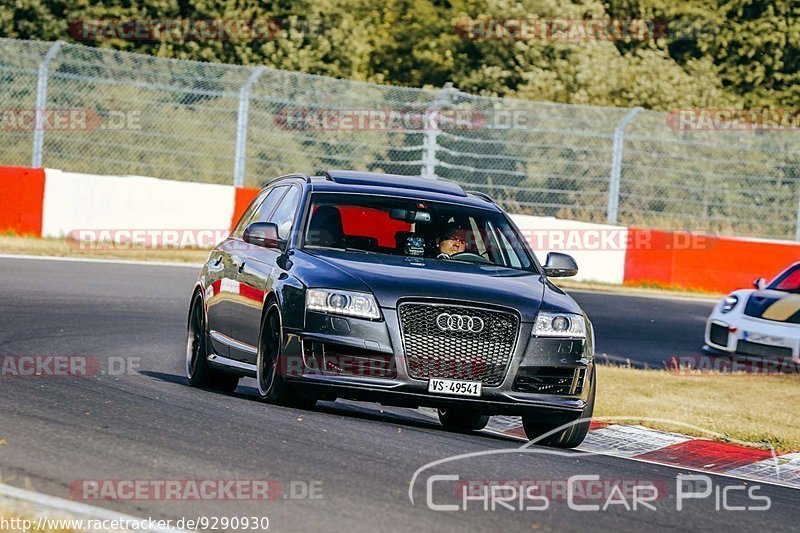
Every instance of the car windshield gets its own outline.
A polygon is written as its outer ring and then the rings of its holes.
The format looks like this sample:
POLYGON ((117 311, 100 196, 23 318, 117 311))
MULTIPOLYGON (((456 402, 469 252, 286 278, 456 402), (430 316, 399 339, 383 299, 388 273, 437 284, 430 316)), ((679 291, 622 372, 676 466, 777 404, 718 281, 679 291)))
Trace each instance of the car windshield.
POLYGON ((770 289, 794 293, 800 293, 800 265, 788 269, 779 275, 768 287, 770 289))
POLYGON ((395 197, 349 194, 315 193, 312 198, 312 205, 305 233, 305 249, 334 249, 357 253, 371 253, 443 261, 458 261, 491 265, 514 269, 535 271, 535 267, 517 233, 502 213, 463 205, 395 197))

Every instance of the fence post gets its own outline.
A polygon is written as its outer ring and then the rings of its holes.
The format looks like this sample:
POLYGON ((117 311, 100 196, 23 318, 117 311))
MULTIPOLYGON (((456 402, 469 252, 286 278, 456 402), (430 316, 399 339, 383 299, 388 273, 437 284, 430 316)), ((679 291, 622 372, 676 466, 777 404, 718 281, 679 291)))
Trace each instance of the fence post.
POLYGON ((798 204, 796 220, 796 227, 795 240, 800 241, 800 194, 798 194, 798 204))
POLYGON ((64 43, 63 41, 56 41, 50 47, 43 60, 39 65, 37 86, 34 137, 33 138, 32 161, 31 167, 37 168, 42 166, 42 157, 45 120, 44 114, 46 110, 47 91, 49 67, 50 63, 64 43))
POLYGON ((421 175, 424 178, 436 179, 437 177, 435 168, 437 163, 436 154, 438 147, 438 137, 440 133, 438 112, 449 104, 450 93, 453 89, 452 82, 447 82, 439 91, 435 99, 426 110, 426 114, 424 122, 425 131, 423 141, 423 153, 422 157, 423 165, 421 175))
POLYGON ((237 126, 235 152, 234 186, 241 188, 244 184, 245 160, 246 154, 247 132, 249 113, 249 101, 251 88, 263 73, 265 70, 265 66, 255 68, 250 77, 240 90, 238 111, 237 118, 237 126))
POLYGON ((617 224, 622 160, 622 155, 624 140, 624 131, 627 126, 642 109, 641 107, 633 107, 620 122, 615 130, 613 140, 612 157, 607 214, 608 224, 617 224))

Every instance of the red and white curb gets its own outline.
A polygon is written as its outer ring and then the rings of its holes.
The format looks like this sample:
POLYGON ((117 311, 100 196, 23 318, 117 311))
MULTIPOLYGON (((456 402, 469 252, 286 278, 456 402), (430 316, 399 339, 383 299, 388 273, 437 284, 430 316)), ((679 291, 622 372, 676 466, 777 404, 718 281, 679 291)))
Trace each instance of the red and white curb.
POLYGON ((8 521, 15 513, 21 518, 32 520, 32 531, 45 531, 50 529, 48 522, 52 523, 73 524, 68 527, 60 525, 59 529, 69 529, 77 531, 96 531, 95 526, 78 529, 76 523, 81 522, 87 525, 91 523, 101 522, 133 525, 131 529, 106 529, 106 531, 127 532, 131 531, 159 533, 185 533, 184 530, 154 527, 138 527, 134 524, 142 525, 147 524, 151 521, 97 507, 18 488, 0 483, 0 512, 8 521))
MULTIPOLYGON (((586 439, 577 450, 595 454, 611 456, 748 480, 763 482, 793 488, 800 488, 800 452, 780 455, 769 449, 760 449, 733 443, 722 442, 636 426, 605 423, 601 421, 593 421, 586 439)), ((519 417, 503 416, 493 416, 483 432, 503 436, 522 442, 527 442, 519 417)), ((436 417, 435 409, 419 409, 428 416, 436 417)))
MULTIPOLYGON (((794 488, 800 488, 800 453, 778 455, 771 450, 746 447, 739 444, 721 442, 668 432, 655 430, 640 426, 606 425, 601 422, 593 422, 585 441, 577 450, 665 465, 750 480, 772 483, 794 488)), ((526 440, 519 420, 512 417, 493 417, 486 431, 526 440)))

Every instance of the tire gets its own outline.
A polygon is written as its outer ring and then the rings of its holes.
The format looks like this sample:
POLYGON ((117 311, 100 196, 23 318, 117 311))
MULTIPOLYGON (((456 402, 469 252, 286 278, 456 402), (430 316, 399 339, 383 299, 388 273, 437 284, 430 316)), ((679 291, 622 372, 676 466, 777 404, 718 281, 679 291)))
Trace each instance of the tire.
POLYGON ((295 391, 276 370, 282 355, 283 345, 282 322, 278 305, 274 301, 269 304, 262 323, 257 359, 257 374, 256 378, 259 397, 264 401, 275 404, 306 409, 312 409, 317 403, 316 399, 302 396, 295 391))
MULTIPOLYGON (((573 423, 559 432, 555 433, 535 443, 541 445, 566 449, 578 447, 584 440, 588 433, 595 402, 596 390, 596 374, 593 370, 593 377, 589 399, 577 423, 573 423)), ((526 436, 530 440, 534 440, 549 432, 554 430, 559 426, 543 424, 540 419, 534 416, 522 416, 523 426, 526 436)))
POLYGON ((438 417, 440 422, 448 431, 459 432, 468 432, 481 430, 486 427, 489 419, 489 415, 482 415, 479 411, 467 409, 459 409, 438 409, 438 417))
POLYGON ((208 362, 208 352, 207 329, 203 303, 201 295, 197 292, 190 307, 187 332, 186 373, 190 386, 228 392, 232 392, 238 387, 239 377, 235 375, 217 370, 211 367, 208 362))

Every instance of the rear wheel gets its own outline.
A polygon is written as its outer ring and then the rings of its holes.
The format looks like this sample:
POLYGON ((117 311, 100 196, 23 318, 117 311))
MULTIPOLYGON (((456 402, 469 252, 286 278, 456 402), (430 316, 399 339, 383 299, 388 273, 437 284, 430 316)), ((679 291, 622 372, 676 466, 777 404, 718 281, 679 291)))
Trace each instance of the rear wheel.
POLYGON ((299 395, 285 380, 281 375, 279 363, 281 359, 283 347, 282 339, 283 339, 280 313, 276 303, 272 302, 269 306, 262 324, 257 359, 257 382, 260 399, 271 403, 308 409, 313 408, 318 400, 299 395))
MULTIPOLYGON (((592 380, 591 390, 587 404, 577 422, 573 422, 565 428, 541 440, 537 440, 536 444, 560 448, 574 448, 580 445, 588 433, 595 402, 596 386, 596 374, 592 380)), ((533 416, 522 416, 523 426, 526 436, 530 440, 535 440, 560 426, 543 423, 540 418, 533 416)))
POLYGON ((479 411, 468 409, 438 409, 438 417, 442 425, 449 431, 460 432, 478 431, 486 427, 489 419, 489 415, 482 415, 479 411))
POLYGON ((208 358, 207 330, 202 298, 197 292, 190 308, 187 339, 186 366, 186 374, 190 385, 194 387, 205 388, 227 392, 233 392, 238 386, 239 377, 235 375, 216 370, 209 365, 208 358))

